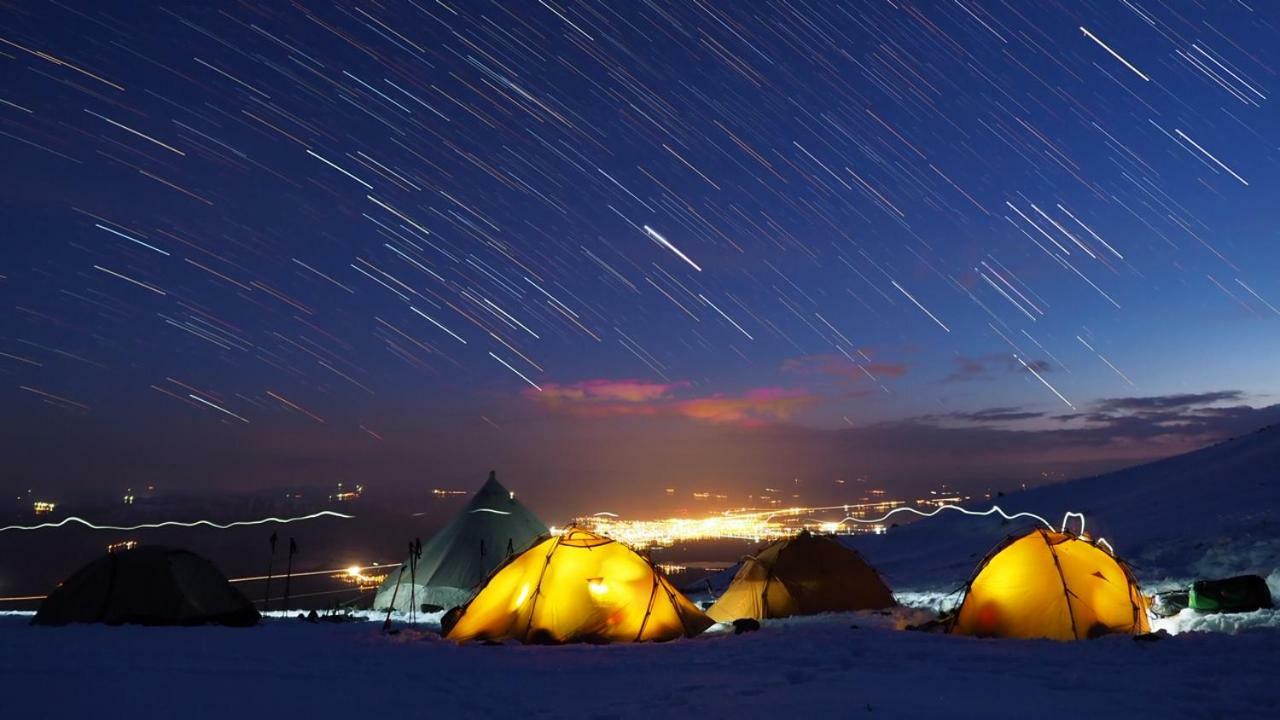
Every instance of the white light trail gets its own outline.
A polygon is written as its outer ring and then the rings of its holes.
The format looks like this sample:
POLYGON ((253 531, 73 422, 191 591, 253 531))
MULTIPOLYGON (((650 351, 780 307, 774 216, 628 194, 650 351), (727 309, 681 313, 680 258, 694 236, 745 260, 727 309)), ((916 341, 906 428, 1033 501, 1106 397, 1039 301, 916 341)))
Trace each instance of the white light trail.
POLYGON ((489 355, 523 380, 528 384, 540 392, 542 392, 543 389, 514 367, 492 352, 489 352, 489 355))
POLYGON ((207 520, 185 521, 168 521, 140 524, 129 526, 98 525, 77 516, 68 517, 60 521, 30 526, 13 525, 0 527, 0 532, 11 531, 28 531, 57 528, 74 523, 93 530, 128 531, 169 527, 178 527, 191 528, 203 526, 218 529, 228 529, 234 527, 259 525, 271 523, 285 524, 324 517, 334 517, 342 519, 352 519, 356 516, 330 511, 320 511, 309 515, 287 518, 271 517, 248 521, 237 521, 221 524, 207 520))
MULTIPOLYGON (((953 510, 968 516, 983 517, 997 514, 1009 521, 1024 517, 1038 520, 1050 531, 1069 533, 1067 526, 1072 517, 1080 518, 1080 530, 1075 534, 1081 536, 1085 535, 1086 519, 1083 513, 1067 511, 1060 526, 1055 526, 1041 516, 1030 512, 1018 512, 1011 515, 998 506, 994 505, 986 511, 973 511, 958 505, 944 505, 927 512, 908 507, 901 507, 893 509, 880 518, 870 519, 847 516, 836 525, 848 522, 875 524, 881 524, 889 518, 901 512, 908 512, 928 519, 946 510, 953 510)), ((1103 538, 1097 538, 1094 543, 1104 545, 1114 554, 1111 544, 1103 538)))
POLYGON ((1133 65, 1085 28, 1080 26, 1080 29, 1086 37, 1092 40, 1145 81, 1150 81, 1150 78, 1139 70, 1133 65))
POLYGON ((1056 206, 1065 213, 1074 221, 1078 224, 1103 245, 1120 259, 1124 259, 1123 255, 1119 253, 1116 249, 1111 246, 1089 227, 1077 218, 1068 210, 1060 204, 1056 206))
POLYGON ((1109 367, 1127 383, 1131 386, 1136 386, 1128 377, 1106 358, 1081 337, 1077 334, 1077 339, 1087 348, 1093 352, 1109 367))
POLYGON ((247 424, 250 422, 243 417, 223 408, 218 405, 196 395, 188 393, 188 397, 206 405, 212 408, 237 419, 247 424))
POLYGON ((1209 158, 1220 167, 1239 181, 1246 186, 1250 186, 1247 181, 1223 163, 1180 130, 1175 128, 1174 132, 1193 146, 1198 150, 1209 158))
POLYGON ((368 189, 372 190, 373 186, 334 163, 308 149, 307 148, 306 153, 320 160, 332 168, 338 171, 359 183, 368 189))
POLYGON ((901 292, 922 311, 947 332, 951 332, 948 327, 944 324, 900 285, 896 281, 891 280, 892 285, 901 292))
POLYGON ((751 340, 755 339, 748 333, 737 323, 703 295, 699 292, 698 297, 714 309, 723 317, 745 336, 751 340))
POLYGON ((164 291, 145 283, 126 276, 122 274, 97 265, 92 266, 98 270, 121 279, 148 290, 163 296, 168 295, 164 291))
POLYGON ((95 227, 111 233, 142 246, 146 248, 166 256, 170 256, 170 253, 137 239, 108 227, 95 223, 95 227))
POLYGON ((1010 208, 1029 224, 1037 230, 1042 235, 1057 247, 1065 254, 1070 255, 1070 251, 1051 236, 1015 206, 1006 200, 1006 205, 1010 208))
POLYGON ((415 307, 411 306, 412 311, 426 319, 439 328, 462 343, 467 344, 465 340, 449 329, 415 307))
POLYGON ((1075 411, 1076 407, 1058 391, 1033 368, 1029 365, 1019 356, 1015 354, 1014 357, 1027 370, 1049 389, 1060 399, 1071 408, 1075 411))
POLYGON ((703 269, 680 250, 667 240, 661 234, 646 225, 642 228, 649 236, 661 245, 670 250, 700 273, 703 269))
POLYGON ((1236 282, 1254 297, 1268 308, 1275 314, 1280 315, 1280 310, 1264 299, 1250 287, 1237 277, 1236 282))

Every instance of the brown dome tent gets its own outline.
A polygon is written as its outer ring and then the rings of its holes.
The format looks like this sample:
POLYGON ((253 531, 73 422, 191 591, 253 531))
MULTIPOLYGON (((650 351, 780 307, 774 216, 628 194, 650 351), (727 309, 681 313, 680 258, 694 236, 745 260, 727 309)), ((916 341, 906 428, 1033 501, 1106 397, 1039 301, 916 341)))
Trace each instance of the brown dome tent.
POLYGON ((707 614, 719 623, 742 618, 762 619, 831 612, 887 608, 896 604, 891 592, 875 570, 854 550, 845 546, 833 537, 805 533, 773 543, 753 557, 746 558, 725 592, 708 610, 707 614))
POLYGON ((445 622, 446 638, 458 641, 477 640, 500 641, 512 639, 533 644, 576 642, 627 642, 662 641, 697 635, 713 622, 686 598, 649 561, 621 543, 578 528, 569 528, 561 536, 549 537, 509 561, 490 576, 474 598, 445 622))
POLYGON ((949 627, 952 633, 990 637, 1039 638, 1070 640, 1092 638, 1110 634, 1140 634, 1150 631, 1145 600, 1129 569, 1106 548, 1073 533, 1040 529, 1006 540, 988 555, 967 585, 965 596, 949 627))
POLYGON ((232 626, 252 626, 260 621, 259 611, 225 577, 211 562, 189 551, 158 546, 144 546, 108 554, 81 568, 51 592, 41 605, 32 622, 39 625, 64 625, 74 623, 87 623, 159 625, 187 625, 218 624, 232 626))

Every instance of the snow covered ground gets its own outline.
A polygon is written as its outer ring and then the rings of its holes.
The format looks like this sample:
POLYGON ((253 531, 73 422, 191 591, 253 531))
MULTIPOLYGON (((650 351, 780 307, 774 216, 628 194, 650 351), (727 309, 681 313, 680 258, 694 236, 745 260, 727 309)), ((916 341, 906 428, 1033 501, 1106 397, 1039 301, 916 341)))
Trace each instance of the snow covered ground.
POLYGON ((898 618, 850 613, 772 622, 759 632, 742 635, 715 633, 665 644, 543 647, 455 645, 423 631, 384 636, 377 621, 335 625, 273 619, 257 629, 193 628, 30 627, 25 616, 0 617, 0 716, 18 718, 184 718, 493 717, 501 718, 760 717, 1012 718, 1062 712, 1074 717, 1264 717, 1273 712, 1280 695, 1273 673, 1280 664, 1280 639, 1274 631, 1247 631, 1237 635, 1190 633, 1144 644, 1124 636, 1077 643, 985 640, 893 630, 898 618))
MULTIPOLYGON (((1051 712, 1086 718, 1273 717, 1280 702, 1280 610, 1213 616, 1189 611, 1153 623, 1170 634, 1153 642, 1112 636, 1085 642, 990 640, 902 631, 955 602, 955 591, 993 545, 1025 523, 942 516, 853 542, 886 576, 907 608, 890 615, 840 614, 766 622, 762 631, 736 636, 719 625, 698 638, 663 644, 543 647, 456 645, 437 637, 438 616, 425 616, 420 627, 384 636, 379 613, 346 624, 308 623, 277 616, 255 628, 31 627, 29 614, 0 614, 0 718, 321 718, 387 714, 412 717, 742 717, 1022 718, 1051 712)), ((1261 573, 1280 599, 1280 428, 1273 428, 1188 455, 1114 474, 1041 488, 997 500, 1007 511, 1031 510, 1057 521, 1067 510, 1085 512, 1090 532, 1107 536, 1149 590, 1186 585, 1192 578, 1261 573)))

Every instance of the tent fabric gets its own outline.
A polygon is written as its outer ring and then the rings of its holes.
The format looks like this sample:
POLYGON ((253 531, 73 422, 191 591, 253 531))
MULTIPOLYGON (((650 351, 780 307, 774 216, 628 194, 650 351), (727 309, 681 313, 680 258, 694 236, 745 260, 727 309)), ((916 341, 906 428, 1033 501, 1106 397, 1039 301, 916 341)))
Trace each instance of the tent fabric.
POLYGON ((447 609, 464 604, 474 595, 474 589, 488 574, 511 556, 520 553, 548 531, 548 527, 521 503, 490 472, 488 480, 457 515, 425 544, 412 575, 408 559, 402 566, 403 570, 393 569, 376 593, 373 605, 374 610, 385 610, 393 606, 395 611, 408 612, 425 604, 436 605, 447 609))
POLYGON ((721 597, 706 612, 716 622, 728 622, 742 618, 762 619, 831 612, 886 608, 896 604, 891 592, 875 570, 854 550, 845 546, 833 537, 805 533, 775 542, 753 557, 745 558, 740 569, 721 597))
POLYGON ((472 601, 462 609, 446 637, 460 642, 470 640, 504 641, 512 639, 527 643, 663 641, 696 635, 714 623, 672 585, 667 578, 646 559, 619 542, 581 529, 571 527, 558 537, 548 537, 510 561, 491 576, 472 601))
POLYGON ((249 626, 259 623, 260 615, 251 602, 209 561, 189 551, 158 546, 144 546, 108 554, 83 567, 52 591, 42 603, 32 624, 59 625, 86 623, 161 625, 186 625, 217 624, 235 626, 249 626))
POLYGON ((1150 632, 1145 599, 1128 568, 1111 553, 1088 540, 1071 533, 1037 529, 1000 545, 979 567, 971 581, 951 628, 952 633, 990 637, 1041 638, 1068 640, 1092 638, 1110 634, 1138 634, 1150 632))

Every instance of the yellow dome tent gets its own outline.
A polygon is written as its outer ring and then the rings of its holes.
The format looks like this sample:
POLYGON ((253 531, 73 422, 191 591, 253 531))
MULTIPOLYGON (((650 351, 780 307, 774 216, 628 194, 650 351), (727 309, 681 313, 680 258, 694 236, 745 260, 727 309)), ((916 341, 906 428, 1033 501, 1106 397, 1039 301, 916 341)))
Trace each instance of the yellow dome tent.
POLYGON ((697 635, 714 623, 671 585, 664 575, 643 557, 618 542, 578 528, 569 528, 562 535, 545 539, 509 561, 493 573, 470 603, 462 607, 445 636, 455 641, 480 640, 500 641, 512 639, 527 643, 662 641, 697 635))
POLYGON ((1128 568, 1107 549, 1072 533, 1038 529, 1006 541, 985 558, 968 584, 966 594, 949 630, 953 633, 988 637, 1039 638, 1070 640, 1092 638, 1110 634, 1138 634, 1150 631, 1145 600, 1128 568))
POLYGON ((795 537, 775 542, 753 557, 746 558, 723 595, 708 609, 707 614, 716 622, 728 622, 741 618, 764 619, 829 612, 887 608, 896 605, 892 593, 872 567, 853 549, 846 547, 834 538, 805 532, 795 537))

